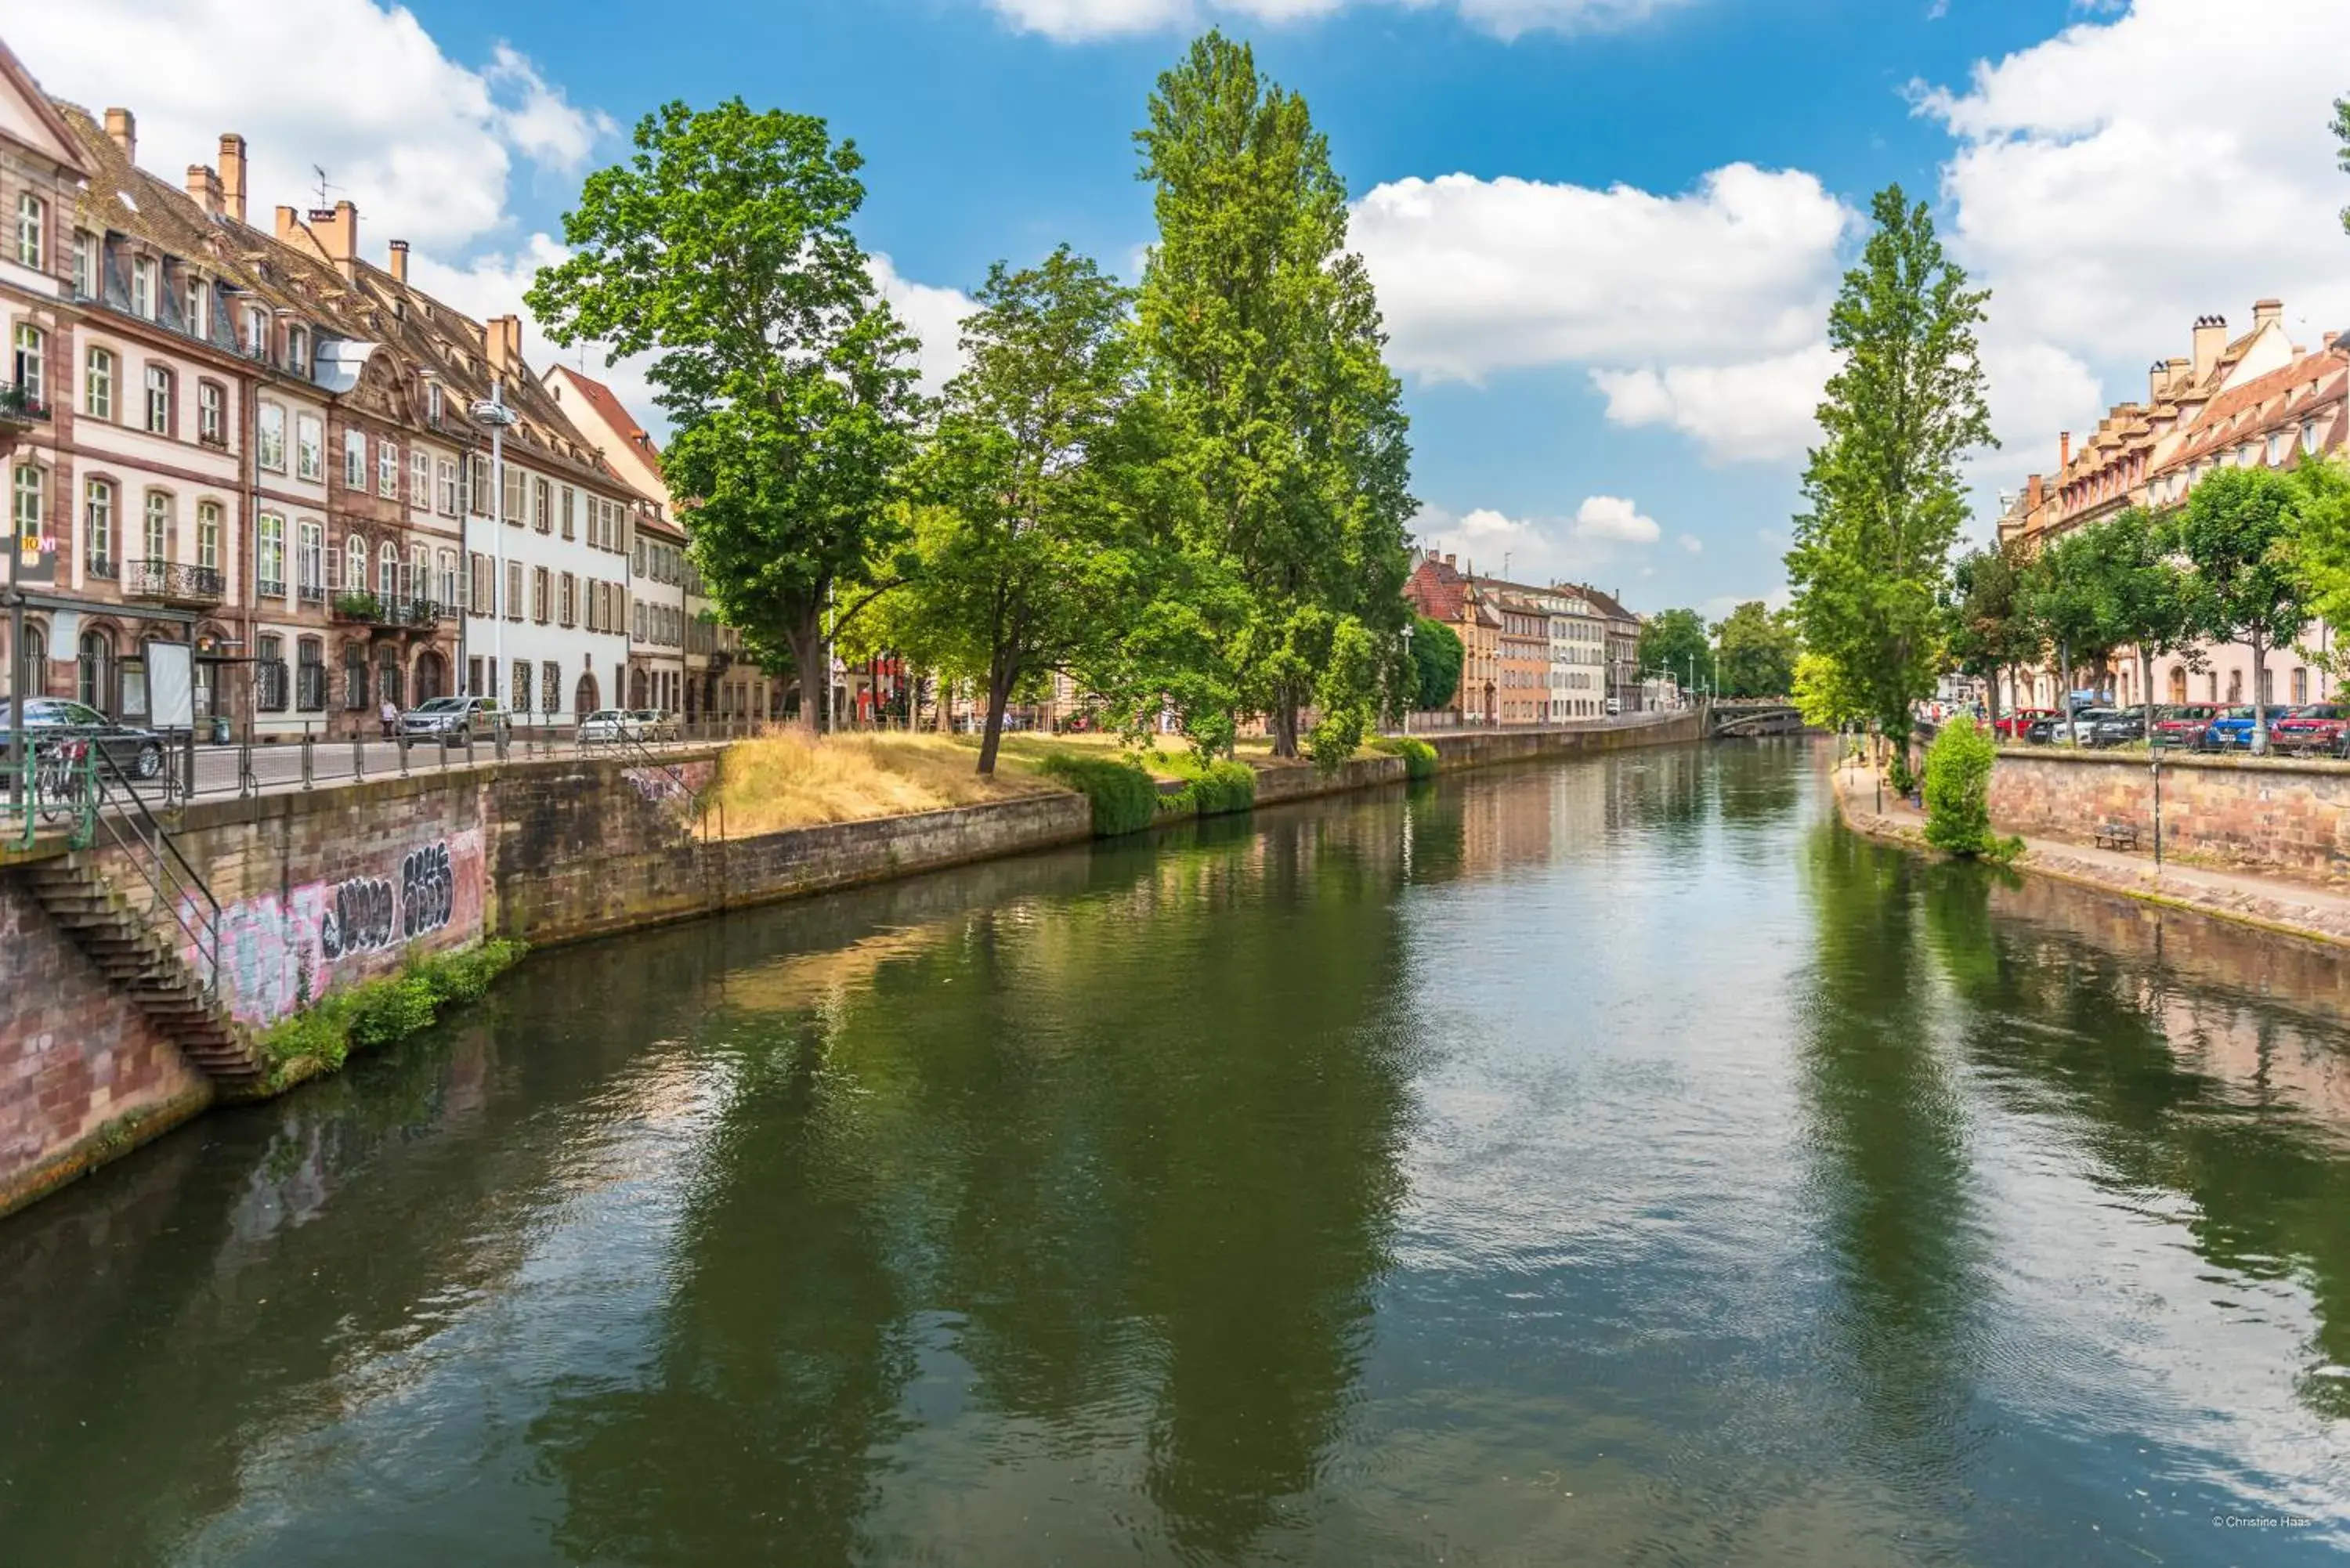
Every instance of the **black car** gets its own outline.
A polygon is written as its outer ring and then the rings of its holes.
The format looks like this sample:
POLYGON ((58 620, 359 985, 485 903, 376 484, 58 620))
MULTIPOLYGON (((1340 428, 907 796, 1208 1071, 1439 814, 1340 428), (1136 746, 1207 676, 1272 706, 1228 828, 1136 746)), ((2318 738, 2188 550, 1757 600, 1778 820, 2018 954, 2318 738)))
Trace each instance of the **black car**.
MULTIPOLYGON (((142 780, 152 779, 161 773, 165 759, 165 738, 156 732, 118 722, 92 707, 71 700, 34 698, 26 702, 25 725, 28 748, 40 749, 60 740, 89 740, 119 771, 142 780)), ((5 746, 5 735, 14 722, 13 704, 0 698, 0 746, 5 746)))
POLYGON ((2075 722, 2083 743, 2095 747, 2106 747, 2137 742, 2146 739, 2146 719, 2142 709, 2090 709, 2076 714, 2075 722))

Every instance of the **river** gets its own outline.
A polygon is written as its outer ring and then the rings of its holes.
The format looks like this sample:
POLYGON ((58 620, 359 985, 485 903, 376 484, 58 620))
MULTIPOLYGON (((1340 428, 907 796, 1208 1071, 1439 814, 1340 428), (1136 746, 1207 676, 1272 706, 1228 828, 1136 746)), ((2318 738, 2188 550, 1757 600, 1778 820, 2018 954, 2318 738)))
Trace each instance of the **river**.
POLYGON ((1843 832, 1804 746, 1779 742, 1528 765, 937 876, 532 958, 480 1007, 421 1042, 271 1105, 204 1118, 0 1227, 0 1562, 31 1564, 2285 1564, 2338 1561, 2350 1529, 2350 967, 2328 954, 2055 885, 1919 861, 1843 832))

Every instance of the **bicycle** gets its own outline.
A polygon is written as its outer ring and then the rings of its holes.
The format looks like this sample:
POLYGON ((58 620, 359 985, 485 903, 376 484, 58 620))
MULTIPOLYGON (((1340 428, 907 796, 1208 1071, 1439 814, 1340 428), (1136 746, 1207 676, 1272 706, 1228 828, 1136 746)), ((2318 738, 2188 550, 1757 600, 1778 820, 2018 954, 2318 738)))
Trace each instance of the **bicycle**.
POLYGON ((31 805, 41 821, 48 824, 84 813, 91 785, 88 760, 90 742, 78 740, 57 742, 35 746, 31 784, 31 805))

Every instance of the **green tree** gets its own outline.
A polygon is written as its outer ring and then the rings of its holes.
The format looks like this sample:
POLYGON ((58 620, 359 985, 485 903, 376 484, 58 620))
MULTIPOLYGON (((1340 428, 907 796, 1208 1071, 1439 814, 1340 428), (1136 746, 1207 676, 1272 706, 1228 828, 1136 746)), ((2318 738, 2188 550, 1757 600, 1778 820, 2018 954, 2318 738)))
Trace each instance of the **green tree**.
POLYGON ((1953 566, 1947 607, 1948 621, 1944 646, 1957 669, 1985 682, 1990 693, 1989 718, 1997 721, 2000 678, 2012 668, 2036 663, 2046 650, 2046 637, 2029 611, 2024 590, 2029 562, 2019 544, 1983 547, 1960 557, 1953 566))
POLYGON ((1988 811, 1988 784, 1995 761, 1995 747, 1990 736, 1963 713, 1942 726, 1929 748, 1925 761, 1923 794, 1927 815, 1925 836, 1929 843, 1958 857, 1973 857, 1995 853, 2000 846, 1992 832, 1988 811))
POLYGON ((1447 706, 1457 693, 1466 654, 1459 635, 1448 625, 1426 617, 1416 617, 1410 648, 1412 669, 1412 706, 1421 712, 1447 706))
POLYGON ((1925 203, 1910 204, 1898 184, 1879 193, 1871 204, 1875 225, 1857 268, 1846 274, 1829 317, 1829 339, 1843 361, 1818 411, 1823 441, 1812 452, 1803 485, 1808 510, 1795 519, 1795 541, 1786 558, 1795 624, 1805 648, 1838 665, 1843 686, 1864 696, 1868 714, 1906 751, 1912 704, 1932 692, 1939 664, 1940 608, 1950 551, 1967 514, 1959 461, 1968 451, 1993 444, 1975 338, 1988 293, 1969 288, 1966 275, 1945 256, 1925 203))
POLYGON ((1762 601, 1752 601, 1737 606, 1731 615, 1714 628, 1720 692, 1731 698, 1785 697, 1791 691, 1795 661, 1801 651, 1799 638, 1783 618, 1772 614, 1762 601))
POLYGON ((985 717, 977 772, 994 772, 1005 706, 1015 691, 1054 671, 1091 682, 1151 576, 1138 552, 1149 543, 1149 446, 1135 346, 1126 326, 1130 293, 1064 245, 1033 269, 992 268, 962 335, 968 368, 948 387, 935 438, 920 472, 927 505, 918 514, 903 592, 891 597, 886 638, 922 664, 979 683, 985 717))
POLYGON ((1692 608, 1669 608, 1649 617, 1642 624, 1636 652, 1642 677, 1667 677, 1686 688, 1698 684, 1717 685, 1713 649, 1703 618, 1692 608))
MULTIPOLYGON (((2339 144, 2338 164, 2345 172, 2350 172, 2350 98, 2345 98, 2334 102, 2334 118, 2332 128, 2339 144)), ((2345 231, 2350 231, 2350 207, 2345 207, 2341 215, 2345 231)))
POLYGON ((2207 475, 2189 495, 2179 541, 2196 573, 2196 631, 2216 642, 2243 641, 2252 654, 2253 752, 2267 750, 2266 657, 2271 650, 2295 639, 2309 613, 2291 550, 2300 496, 2293 483, 2271 468, 2220 469, 2207 475))
POLYGON ((2197 580, 2178 563, 2178 540, 2176 521, 2133 507, 2093 525, 2087 530, 2101 563, 2099 574, 2109 606, 2106 618, 2119 642, 2136 650, 2139 667, 2144 732, 2151 744, 2155 717, 2153 660, 2159 656, 2188 652, 2198 641, 2197 580))
MULTIPOLYGON (((2335 454, 2304 455, 2288 474, 2294 490, 2294 521, 2289 556, 2309 615, 2336 628, 2350 624, 2350 464, 2335 454)), ((2345 659, 2345 649, 2337 645, 2303 651, 2339 679, 2345 659)))
POLYGON ((1310 742, 1318 761, 1348 755, 1376 716, 1379 690, 1406 614, 1409 452, 1398 382, 1383 360, 1384 336, 1371 283, 1360 258, 1347 252, 1347 197, 1303 98, 1263 78, 1249 48, 1211 31, 1159 80, 1139 142, 1143 179, 1154 182, 1158 236, 1142 277, 1137 318, 1156 387, 1164 394, 1194 500, 1185 517, 1191 565, 1136 645, 1157 658, 1164 685, 1194 738, 1221 732, 1233 709, 1266 714, 1278 756, 1298 753, 1300 711, 1311 702, 1321 715, 1310 742))
POLYGON ((2070 720, 2072 693, 2079 670, 2086 667, 2103 672, 2124 636, 2116 622, 2115 600, 2107 576, 2110 564, 2092 527, 2068 532, 2043 546, 2026 572, 2022 589, 2030 617, 2059 651, 2059 708, 2070 720))
POLYGON ((1812 727, 1840 732, 1866 721, 1869 716, 1866 693, 1848 685, 1841 666, 1822 655, 1806 652, 1798 657, 1793 676, 1791 696, 1806 724, 1812 727))
MULTIPOLYGON (((870 584, 868 566, 894 548, 902 523, 898 499, 921 410, 913 362, 916 345, 879 296, 848 224, 863 201, 859 154, 814 117, 751 109, 737 98, 703 112, 673 101, 639 123, 629 161, 590 175, 563 228, 573 255, 539 274, 525 299, 557 343, 602 340, 614 356, 652 352, 651 379, 675 429, 663 467, 691 533, 691 551, 721 612, 764 663, 788 661, 800 679, 802 724, 815 725, 815 691, 826 681, 825 620, 838 585, 870 584)), ((839 607, 851 618, 871 597, 871 588, 839 607)))

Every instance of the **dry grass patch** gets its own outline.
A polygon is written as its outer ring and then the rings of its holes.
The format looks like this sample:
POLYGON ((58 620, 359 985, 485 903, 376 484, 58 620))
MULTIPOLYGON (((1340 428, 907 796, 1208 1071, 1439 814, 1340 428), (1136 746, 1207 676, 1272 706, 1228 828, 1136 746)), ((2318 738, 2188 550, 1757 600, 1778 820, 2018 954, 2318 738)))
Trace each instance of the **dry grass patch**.
POLYGON ((835 736, 817 741, 789 732, 730 746, 724 753, 708 825, 714 832, 722 811, 726 836, 740 837, 804 827, 937 810, 1063 791, 1021 768, 1001 769, 993 779, 975 774, 975 750, 951 738, 913 735, 835 736))

